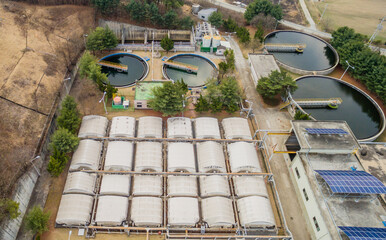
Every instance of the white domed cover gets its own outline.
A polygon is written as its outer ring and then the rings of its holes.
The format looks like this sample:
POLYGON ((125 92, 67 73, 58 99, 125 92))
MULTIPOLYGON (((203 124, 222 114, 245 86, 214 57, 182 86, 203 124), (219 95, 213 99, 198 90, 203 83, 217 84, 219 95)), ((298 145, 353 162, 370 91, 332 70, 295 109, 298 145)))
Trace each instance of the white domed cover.
POLYGON ((192 130, 192 123, 190 119, 189 118, 181 117, 177 117, 173 118, 168 118, 167 123, 167 137, 170 138, 191 138, 193 137, 192 130))
POLYGON ((206 117, 199 117, 201 118, 196 118, 194 122, 195 130, 195 134, 196 138, 201 139, 219 139, 221 138, 218 121, 216 118, 206 117))
POLYGON ((65 225, 69 226, 74 225, 83 225, 81 226, 87 225, 90 221, 91 214, 94 197, 88 195, 80 194, 66 194, 62 195, 56 219, 56 223, 65 225))
POLYGON ((222 120, 222 125, 224 130, 224 134, 226 139, 252 139, 252 138, 249 126, 247 119, 236 117, 232 117, 230 118, 226 118, 222 120))
POLYGON ((199 169, 200 172, 226 172, 226 167, 225 162, 224 151, 223 146, 219 143, 211 141, 206 141, 208 142, 203 142, 197 143, 197 157, 199 169))
POLYGON ((270 202, 267 198, 258 196, 251 196, 249 197, 245 197, 237 200, 237 205, 239 213, 240 220, 240 224, 244 227, 275 227, 275 221, 272 209, 270 202))
POLYGON ((135 131, 136 119, 132 117, 124 116, 119 116, 117 117, 113 117, 110 129, 110 137, 131 137, 131 138, 135 137, 135 131))
POLYGON ((266 185, 263 177, 261 176, 237 176, 235 177, 234 178, 235 194, 239 197, 255 196, 259 196, 268 197, 268 194, 266 185))
POLYGON ((168 225, 174 227, 191 227, 196 225, 196 223, 200 220, 199 215, 198 201, 197 198, 185 197, 174 197, 168 199, 168 225))
POLYGON ((127 197, 117 196, 100 196, 98 200, 98 205, 97 205, 95 221, 97 225, 104 226, 118 226, 122 225, 124 221, 127 221, 128 207, 129 201, 127 197))
POLYGON ((106 117, 95 115, 89 115, 83 117, 81 126, 78 135, 78 137, 105 137, 108 124, 108 120, 106 117))
POLYGON ((69 172, 67 176, 66 182, 63 193, 77 193, 90 194, 90 195, 94 194, 96 178, 96 175, 83 172, 69 172))
POLYGON ((70 167, 70 170, 80 170, 84 169, 89 170, 94 170, 98 169, 102 148, 102 143, 98 141, 92 140, 87 140, 81 140, 78 147, 73 155, 70 167))
POLYGON ((163 204, 162 199, 157 197, 133 197, 131 205, 131 219, 133 222, 134 226, 147 227, 156 227, 161 226, 162 222, 163 204))
POLYGON ((192 143, 187 143, 180 142, 176 143, 169 143, 168 146, 168 160, 167 158, 168 166, 168 171, 171 172, 177 172, 181 171, 192 172, 196 172, 195 159, 194 151, 192 143))
POLYGON ((163 156, 162 147, 162 143, 156 142, 137 142, 136 146, 135 167, 135 171, 145 171, 149 170, 157 172, 162 172, 163 168, 162 167, 162 154, 163 156))
POLYGON ((148 116, 144 116, 146 117, 140 117, 138 120, 138 128, 137 137, 140 138, 162 138, 162 118, 158 117, 148 116))
POLYGON ((230 192, 228 180, 226 176, 223 176, 213 175, 211 176, 201 176, 200 179, 200 189, 201 197, 222 196, 226 197, 230 196, 230 192))
POLYGON ((235 223, 234 213, 232 204, 232 200, 224 197, 209 197, 211 198, 202 199, 202 205, 201 203, 202 208, 203 220, 208 223, 209 227, 232 227, 235 223))
POLYGON ((237 142, 229 144, 228 145, 228 151, 230 164, 232 172, 262 172, 257 154, 255 147, 253 143, 241 142, 237 142))
POLYGON ((194 197, 198 195, 197 178, 193 176, 168 176, 168 196, 173 197, 181 196, 185 196, 194 197))
POLYGON ((104 170, 125 171, 129 171, 132 169, 133 155, 133 144, 132 142, 124 141, 112 141, 108 143, 108 144, 105 161, 104 170))
POLYGON ((102 178, 100 189, 100 194, 103 195, 116 195, 127 196, 129 195, 130 185, 130 176, 126 175, 122 175, 104 174, 102 178))
POLYGON ((144 175, 140 175, 138 176, 134 176, 133 189, 132 195, 135 196, 161 196, 162 194, 162 177, 160 176, 144 175))

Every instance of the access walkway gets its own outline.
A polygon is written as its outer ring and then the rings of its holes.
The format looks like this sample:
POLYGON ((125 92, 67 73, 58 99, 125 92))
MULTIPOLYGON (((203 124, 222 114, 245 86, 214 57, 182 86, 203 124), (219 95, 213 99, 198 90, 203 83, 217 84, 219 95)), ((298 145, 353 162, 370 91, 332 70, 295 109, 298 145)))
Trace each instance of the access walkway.
POLYGON ((194 65, 189 64, 180 62, 176 62, 171 60, 168 60, 164 62, 164 65, 166 65, 172 68, 183 70, 189 73, 197 73, 198 71, 198 67, 194 65))
POLYGON ((101 66, 102 66, 115 69, 119 71, 123 71, 126 72, 128 71, 128 67, 129 66, 125 65, 119 63, 111 62, 103 60, 102 60, 97 63, 101 66))
POLYGON ((266 45, 265 43, 265 48, 270 52, 304 52, 302 51, 306 48, 306 44, 279 44, 267 43, 266 45))

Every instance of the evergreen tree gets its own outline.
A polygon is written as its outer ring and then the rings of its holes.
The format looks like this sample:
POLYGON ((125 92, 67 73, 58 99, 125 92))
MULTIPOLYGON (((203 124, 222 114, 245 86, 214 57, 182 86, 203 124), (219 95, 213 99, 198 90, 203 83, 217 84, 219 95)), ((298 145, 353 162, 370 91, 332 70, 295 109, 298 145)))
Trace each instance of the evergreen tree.
POLYGON ((230 17, 228 17, 228 19, 223 21, 223 26, 226 31, 231 32, 236 32, 239 27, 235 20, 234 20, 230 17))
POLYGON ((109 49, 111 49, 117 46, 118 42, 118 40, 114 33, 108 28, 97 27, 94 31, 90 33, 87 39, 86 47, 88 50, 95 51, 109 49))
POLYGON ((163 113, 163 116, 172 116, 182 112, 184 109, 183 105, 184 97, 185 93, 186 95, 187 89, 186 84, 177 82, 175 83, 170 82, 166 82, 162 86, 153 88, 152 91, 153 98, 150 100, 149 105, 153 110, 158 111, 163 113))
POLYGON ((297 120, 311 120, 310 116, 309 114, 305 114, 302 112, 298 110, 298 112, 297 110, 294 116, 294 119, 297 120))
POLYGON ((244 14, 244 18, 246 19, 248 23, 252 20, 252 18, 260 13, 264 13, 265 15, 269 15, 273 16, 276 20, 281 20, 283 15, 283 12, 281 6, 277 4, 273 4, 271 1, 267 0, 254 0, 253 2, 249 4, 244 14))
POLYGON ((241 92, 238 84, 235 78, 233 77, 229 77, 221 81, 220 88, 220 89, 222 97, 223 105, 226 111, 232 113, 238 110, 239 109, 239 105, 238 104, 240 100, 240 92, 241 92))
POLYGON ((50 213, 44 213, 41 207, 38 206, 34 206, 29 212, 27 216, 26 217, 26 228, 34 233, 42 234, 43 232, 48 231, 48 221, 50 217, 50 213))
POLYGON ((177 13, 173 10, 169 10, 168 13, 167 11, 163 17, 164 21, 164 27, 168 29, 175 29, 177 27, 178 21, 177 22, 178 17, 177 13))
POLYGON ((79 141, 78 137, 71 133, 71 132, 64 128, 58 128, 53 134, 51 138, 51 141, 50 146, 53 151, 56 149, 62 153, 69 153, 74 151, 78 145, 79 141))
POLYGON ((198 99, 196 104, 195 105, 195 111, 199 112, 202 113, 200 112, 205 112, 209 110, 209 104, 207 100, 200 94, 200 97, 198 99))
POLYGON ((221 13, 222 12, 215 11, 217 12, 214 12, 209 16, 208 21, 214 26, 218 28, 220 28, 223 24, 223 17, 221 13))
POLYGON ((50 158, 49 162, 47 166, 47 170, 51 175, 56 177, 60 175, 65 167, 68 161, 68 157, 67 157, 66 153, 61 152, 55 148, 54 147, 53 153, 50 157, 50 158))
POLYGON ((276 70, 276 71, 271 72, 271 73, 268 77, 264 77, 258 80, 257 90, 263 97, 264 98, 274 98, 277 94, 282 93, 280 94, 285 94, 288 89, 292 92, 296 90, 297 88, 296 82, 285 72, 280 72, 276 70))
POLYGON ((173 40, 172 40, 167 36, 165 36, 161 41, 161 46, 167 53, 174 48, 174 44, 173 40))
POLYGON ((211 98, 211 101, 209 107, 210 108, 212 113, 214 113, 221 112, 221 111, 223 108, 223 103, 220 97, 215 97, 211 98))
POLYGON ((241 43, 248 43, 250 40, 250 34, 247 28, 243 27, 239 27, 237 30, 236 34, 238 38, 239 38, 241 43))
POLYGON ((82 78, 91 76, 90 75, 90 66, 97 63, 97 61, 96 57, 89 53, 91 52, 87 51, 82 55, 82 56, 80 60, 79 71, 79 73, 82 78))
POLYGON ((191 30, 192 26, 194 25, 194 21, 192 20, 190 16, 187 16, 185 17, 180 20, 180 24, 179 25, 181 29, 190 30, 191 30))
POLYGON ((95 7, 96 7, 98 11, 105 14, 113 12, 118 6, 120 2, 120 0, 93 0, 91 1, 94 6, 95 7))
POLYGON ((11 199, 5 198, 0 198, 0 221, 1 221, 6 218, 9 217, 9 219, 16 219, 21 213, 19 210, 19 203, 11 199))
POLYGON ((76 103, 74 98, 68 95, 67 95, 63 101, 62 104, 57 120, 58 126, 64 128, 68 130, 72 133, 75 134, 78 129, 81 122, 79 110, 77 108, 77 103, 76 103))

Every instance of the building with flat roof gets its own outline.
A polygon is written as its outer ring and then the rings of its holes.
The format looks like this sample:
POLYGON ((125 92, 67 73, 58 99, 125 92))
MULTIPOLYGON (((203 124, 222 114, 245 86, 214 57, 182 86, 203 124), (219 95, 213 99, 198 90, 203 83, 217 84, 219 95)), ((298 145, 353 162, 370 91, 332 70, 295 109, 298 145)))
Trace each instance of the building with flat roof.
POLYGON ((364 236, 371 236, 374 232, 385 231, 383 219, 386 214, 383 201, 380 195, 386 194, 386 187, 377 178, 366 172, 357 156, 360 145, 345 121, 292 121, 293 135, 289 138, 294 138, 289 147, 293 149, 297 143, 298 152, 289 160, 289 167, 291 179, 293 181, 300 204, 313 239, 385 239, 364 236), (363 238, 354 238, 359 235, 363 238))
POLYGON ((271 73, 271 72, 276 70, 280 72, 280 69, 276 63, 274 56, 271 54, 255 54, 251 53, 249 54, 248 55, 248 60, 251 67, 251 72, 252 78, 255 84, 256 87, 257 84, 259 79, 263 77, 268 77, 271 73))
POLYGON ((152 92, 152 88, 162 86, 163 83, 159 81, 151 81, 145 82, 141 81, 143 82, 137 83, 135 91, 134 108, 137 109, 151 109, 148 105, 148 100, 149 100, 153 97, 152 92))

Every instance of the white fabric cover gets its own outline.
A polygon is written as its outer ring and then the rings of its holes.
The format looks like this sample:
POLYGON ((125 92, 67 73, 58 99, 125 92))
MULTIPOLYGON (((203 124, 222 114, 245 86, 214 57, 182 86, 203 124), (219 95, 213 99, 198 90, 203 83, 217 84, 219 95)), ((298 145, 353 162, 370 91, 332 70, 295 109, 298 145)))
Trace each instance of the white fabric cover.
POLYGON ((195 137, 198 139, 219 139, 221 138, 218 121, 216 118, 206 117, 195 118, 195 125, 194 123, 195 129, 195 137))
POLYGON ((199 169, 199 171, 204 173, 211 172, 226 172, 226 167, 225 163, 224 150, 221 144, 216 142, 210 141, 206 141, 208 142, 203 142, 197 143, 197 157, 199 169))
POLYGON ((163 155, 162 150, 162 143, 156 142, 137 142, 136 146, 135 167, 135 171, 146 171, 148 170, 158 172, 162 172, 163 168, 162 167, 163 163, 162 156, 163 155))
POLYGON ((138 121, 138 130, 137 137, 140 138, 162 138, 162 118, 158 117, 147 116, 145 117, 140 117, 138 121))
POLYGON ((253 143, 241 142, 236 142, 234 143, 228 144, 228 151, 230 164, 232 172, 261 172, 261 169, 257 154, 255 147, 253 143))
POLYGON ((163 203, 161 198, 155 197, 133 197, 131 205, 131 219, 133 222, 134 226, 147 227, 157 227, 161 226, 162 222, 163 214, 162 216, 163 210, 163 203))
POLYGON ((67 195, 62 195, 56 219, 56 223, 66 225, 68 226, 73 225, 86 225, 90 222, 90 218, 94 199, 92 196, 81 194, 65 194, 67 195))
POLYGON ((247 119, 236 117, 232 117, 230 118, 226 118, 222 120, 223 130, 224 128, 224 134, 226 139, 252 139, 251 133, 249 127, 247 119))
POLYGON ((192 172, 196 172, 195 163, 194 151, 192 143, 169 143, 168 146, 168 171, 171 172, 177 172, 181 171, 192 172))
POLYGON ((116 195, 127 196, 129 195, 130 185, 130 176, 126 175, 118 175, 104 174, 102 178, 100 189, 100 194, 103 195, 116 195))
POLYGON ((234 182, 235 194, 239 197, 255 196, 259 196, 268 197, 268 194, 265 182, 263 177, 261 176, 237 176, 233 178, 234 182))
POLYGON ((98 205, 97 205, 95 221, 97 225, 106 226, 120 226, 123 222, 127 220, 128 208, 129 201, 127 197, 115 196, 100 196, 98 200, 98 205))
POLYGON ((226 197, 230 196, 230 193, 229 184, 226 176, 219 176, 213 175, 211 176, 201 176, 200 179, 200 191, 201 197, 222 196, 226 197))
POLYGON ((200 220, 199 215, 198 201, 196 198, 186 197, 175 197, 168 199, 168 225, 173 227, 174 226, 176 227, 193 226, 200 220))
POLYGON ((232 200, 222 197, 209 197, 211 198, 202 199, 202 205, 201 203, 202 209, 203 221, 207 222, 210 227, 231 227, 235 225, 235 221, 232 203, 232 200))
POLYGON ((275 227, 275 221, 272 209, 270 202, 267 198, 258 196, 251 196, 243 198, 237 200, 237 205, 239 213, 240 220, 240 224, 244 227, 275 227))
POLYGON ((193 176, 168 176, 168 196, 173 197, 181 196, 191 197, 195 197, 198 195, 197 178, 193 176))
POLYGON ((163 180, 161 176, 144 175, 140 175, 138 176, 134 176, 133 185, 133 190, 132 195, 135 196, 161 196, 163 192, 162 189, 162 180, 163 180))
POLYGON ((110 129, 110 137, 135 137, 135 126, 136 122, 135 118, 126 116, 119 116, 117 117, 113 117, 110 129))
POLYGON ((66 182, 63 193, 77 193, 90 194, 94 194, 96 175, 83 172, 69 172, 67 176, 66 182))
POLYGON ((167 137, 170 138, 191 138, 193 137, 192 132, 192 124, 190 119, 189 118, 181 117, 177 117, 173 118, 168 118, 167 123, 167 137))
POLYGON ((112 141, 108 143, 104 168, 104 170, 125 171, 129 171, 132 169, 133 153, 133 144, 132 142, 122 141, 112 141))
POLYGON ((102 148, 102 143, 98 141, 92 140, 87 140, 81 140, 72 158, 72 161, 70 166, 70 170, 84 170, 82 169, 90 170, 94 170, 98 169, 102 148))
POLYGON ((89 115, 83 117, 81 126, 78 135, 78 137, 104 137, 106 134, 107 127, 108 123, 108 119, 106 117, 95 115, 89 115))

